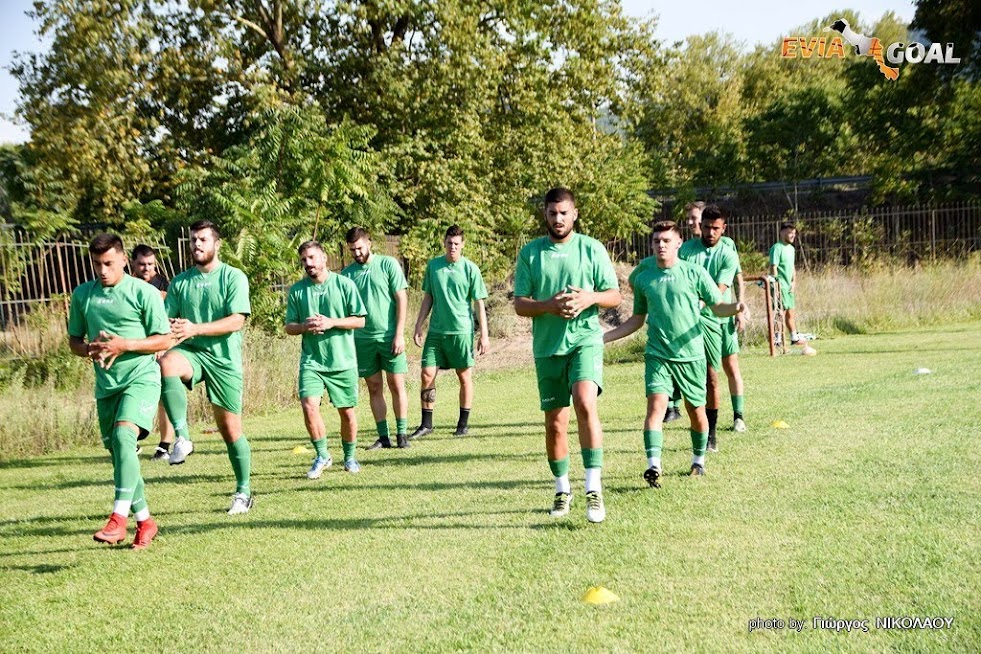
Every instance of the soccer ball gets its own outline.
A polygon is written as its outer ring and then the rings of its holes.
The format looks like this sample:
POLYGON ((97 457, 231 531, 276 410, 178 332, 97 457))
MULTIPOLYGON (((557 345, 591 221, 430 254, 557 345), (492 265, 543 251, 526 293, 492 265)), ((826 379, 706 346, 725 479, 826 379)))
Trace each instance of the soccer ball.
POLYGON ((816 356, 818 353, 818 351, 808 345, 804 345, 801 351, 801 355, 806 356, 816 356))

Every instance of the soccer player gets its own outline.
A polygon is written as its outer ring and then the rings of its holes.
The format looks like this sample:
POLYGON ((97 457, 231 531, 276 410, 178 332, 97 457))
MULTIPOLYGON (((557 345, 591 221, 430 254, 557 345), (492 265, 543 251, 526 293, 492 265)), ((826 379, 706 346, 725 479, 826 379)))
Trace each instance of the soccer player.
POLYGON ((786 328, 790 335, 790 340, 793 345, 806 344, 804 340, 800 338, 796 330, 795 311, 795 288, 796 284, 795 263, 795 256, 796 226, 790 222, 785 222, 780 227, 779 236, 780 240, 773 245, 769 251, 770 275, 777 278, 779 282, 782 303, 784 308, 786 328))
POLYGON ((399 448, 409 448, 407 436, 407 419, 408 403, 405 382, 407 367, 404 332, 407 310, 407 283, 399 262, 393 257, 373 253, 370 235, 362 227, 353 227, 346 233, 346 241, 354 261, 340 273, 355 282, 367 312, 364 327, 353 332, 357 358, 358 375, 366 380, 371 408, 379 438, 367 449, 392 448, 382 374, 383 370, 391 394, 396 426, 396 443, 399 448))
POLYGON ((599 241, 574 231, 578 211, 573 193, 567 189, 559 187, 549 190, 544 199, 544 217, 547 235, 531 242, 520 251, 516 264, 514 296, 514 307, 518 315, 532 318, 533 346, 541 408, 545 418, 545 446, 548 463, 555 481, 555 494, 550 515, 558 518, 569 513, 573 498, 568 474, 570 457, 567 433, 571 402, 577 415, 579 440, 585 473, 586 518, 593 523, 603 522, 606 514, 602 493, 603 434, 596 405, 603 385, 603 354, 602 333, 599 323, 599 309, 619 306, 621 299, 617 278, 607 251, 599 241))
POLYGON ((96 541, 114 544, 126 540, 128 516, 131 510, 135 513, 137 528, 131 548, 146 549, 159 530, 149 513, 136 448, 138 437, 152 428, 154 413, 160 394, 160 375, 153 354, 171 346, 170 330, 161 297, 152 286, 125 273, 127 259, 121 239, 115 234, 96 235, 90 243, 89 252, 97 279, 81 284, 72 292, 68 324, 69 346, 74 355, 92 358, 95 375, 95 394, 101 437, 112 458, 115 496, 112 512, 106 525, 93 536, 96 541))
MULTIPOLYGON (((737 314, 722 323, 722 335, 721 364, 727 378, 733 412, 733 431, 744 433, 747 429, 744 417, 745 398, 744 393, 744 385, 739 366, 738 355, 739 349, 738 334, 746 328, 743 314, 737 314)), ((720 240, 720 244, 731 249, 736 257, 736 271, 734 281, 736 302, 745 302, 745 285, 737 248, 735 243, 730 237, 723 235, 720 240)), ((702 213, 706 203, 699 201, 686 206, 687 224, 695 238, 702 238, 701 224, 702 213)), ((666 418, 665 422, 671 421, 666 418)))
MULTIPOLYGON (((169 286, 169 280, 159 271, 155 251, 152 247, 144 244, 139 244, 132 250, 130 259, 132 274, 157 289, 161 296, 165 300, 169 286)), ((169 461, 170 449, 175 437, 174 431, 161 401, 158 407, 156 423, 160 431, 160 441, 152 457, 152 461, 169 461)), ((158 360, 164 353, 159 352, 157 356, 158 360)))
POLYGON ((308 479, 317 479, 333 464, 327 446, 326 429, 320 410, 323 394, 327 393, 330 401, 338 411, 345 471, 355 474, 361 471, 355 456, 357 434, 358 368, 353 331, 364 327, 366 312, 355 283, 343 275, 332 273, 327 267, 326 255, 320 243, 312 240, 302 243, 297 252, 307 277, 291 286, 288 292, 285 329, 288 335, 302 335, 299 375, 299 394, 306 427, 316 453, 307 475, 308 479))
POLYGON ((433 432, 432 414, 435 401, 435 380, 438 369, 455 368, 460 383, 459 400, 459 417, 454 436, 465 436, 468 432, 468 422, 474 395, 472 371, 474 365, 473 344, 475 331, 472 304, 476 302, 479 327, 477 353, 483 356, 490 348, 484 299, 488 296, 479 267, 461 254, 464 243, 464 233, 456 224, 447 229, 444 239, 445 255, 432 259, 428 262, 423 282, 424 295, 415 326, 413 341, 422 348, 421 390, 422 424, 408 437, 413 440, 433 432), (432 313, 428 332, 423 341, 423 325, 431 309, 432 313))
POLYGON ((251 311, 248 280, 243 272, 219 260, 220 234, 214 223, 202 219, 189 227, 194 266, 173 278, 165 303, 177 344, 160 359, 163 403, 177 435, 169 461, 171 465, 182 464, 194 450, 187 419, 187 396, 185 390, 204 380, 218 429, 225 443, 236 481, 236 488, 228 515, 248 513, 254 502, 250 486, 251 448, 242 431, 243 374, 242 367, 242 329, 251 311))
MULTIPOLYGON (((721 242, 727 223, 727 216, 718 206, 711 204, 704 207, 701 217, 700 238, 687 240, 679 249, 679 257, 706 269, 717 285, 724 300, 732 298, 730 291, 739 263, 735 249, 725 246, 721 242)), ((706 410, 709 430, 708 437, 708 451, 718 451, 716 430, 719 404, 718 372, 722 369, 722 354, 724 333, 729 325, 729 317, 719 319, 707 306, 702 308, 701 326, 707 361, 706 410)))
POLYGON ((644 478, 651 487, 659 488, 662 475, 663 418, 668 399, 676 383, 680 388, 691 423, 692 458, 690 476, 705 475, 705 452, 708 436, 708 425, 705 410, 706 359, 702 334, 700 300, 717 316, 724 317, 746 311, 743 303, 724 303, 717 284, 703 267, 680 259, 678 255, 682 240, 678 226, 673 221, 662 221, 653 226, 654 257, 643 259, 631 274, 629 280, 634 296, 633 315, 619 326, 604 334, 604 342, 611 342, 637 331, 646 321, 648 330, 645 354, 645 388, 647 396, 647 411, 643 434, 648 463, 644 478))

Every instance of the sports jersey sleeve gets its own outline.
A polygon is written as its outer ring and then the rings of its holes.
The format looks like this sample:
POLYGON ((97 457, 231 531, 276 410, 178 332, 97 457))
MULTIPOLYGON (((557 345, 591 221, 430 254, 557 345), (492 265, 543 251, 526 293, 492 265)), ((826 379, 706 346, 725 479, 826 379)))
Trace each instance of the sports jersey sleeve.
POLYGON ((516 263, 514 285, 514 297, 533 297, 531 273, 531 269, 526 252, 523 248, 519 253, 516 263))
POLYGON ((345 284, 346 292, 346 310, 347 316, 365 316, 367 313, 361 297, 356 285, 352 281, 348 284, 345 284))
POLYGON ((175 279, 168 292, 166 299, 164 300, 165 308, 168 318, 177 318, 181 317, 180 308, 181 301, 180 301, 183 284, 175 279))
POLYGON ((423 291, 432 295, 432 268, 433 260, 430 260, 427 264, 426 270, 424 274, 422 288, 423 291))
POLYGON ((471 275, 470 298, 471 301, 483 300, 488 297, 488 293, 486 287, 482 278, 482 274, 477 266, 471 262, 470 267, 469 265, 471 275))
POLYGON ((734 251, 730 250, 724 250, 722 262, 718 277, 718 284, 723 284, 731 288, 738 268, 738 258, 734 251))
POLYGON ((619 288, 615 270, 606 249, 600 245, 598 245, 592 248, 591 256, 595 259, 593 286, 595 291, 603 291, 616 288, 619 288))
POLYGON ((647 299, 645 294, 637 291, 635 284, 640 272, 641 268, 638 264, 631 273, 628 279, 628 283, 633 293, 633 314, 638 315, 646 315, 648 311, 647 299))
POLYGON ((235 269, 235 273, 231 277, 226 300, 226 308, 228 315, 239 314, 243 314, 247 316, 251 314, 248 279, 243 272, 235 269))
POLYGON ((287 302, 285 322, 287 324, 301 322, 297 293, 295 288, 291 288, 287 297, 287 302))
POLYGON ((77 338, 84 338, 87 333, 84 315, 83 285, 79 285, 73 292, 71 296, 70 302, 68 324, 68 332, 69 336, 77 338))
POLYGON ((401 267, 395 259, 391 258, 385 260, 388 270, 387 270, 390 292, 393 294, 408 287, 407 281, 401 267))
POLYGON ((170 333, 170 328, 163 300, 158 292, 154 291, 140 293, 143 304, 142 311, 142 322, 147 335, 160 334, 166 334, 170 333))
POLYGON ((717 285, 706 269, 697 266, 696 288, 699 297, 705 304, 708 307, 714 306, 720 303, 723 299, 717 285))
POLYGON ((769 259, 770 265, 775 266, 779 266, 780 262, 781 246, 779 243, 775 243, 771 248, 769 252, 769 259))

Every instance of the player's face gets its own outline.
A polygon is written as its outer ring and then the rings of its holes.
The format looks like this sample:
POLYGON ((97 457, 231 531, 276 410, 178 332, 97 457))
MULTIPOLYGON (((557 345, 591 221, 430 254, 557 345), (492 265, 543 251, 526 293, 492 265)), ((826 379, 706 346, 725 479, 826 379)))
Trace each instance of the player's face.
POLYGON ((452 263, 457 262, 461 257, 464 240, 462 236, 452 236, 444 239, 444 244, 447 260, 452 263))
POLYGON ((125 267, 127 262, 127 258, 123 252, 113 248, 102 254, 90 254, 94 271, 103 286, 108 287, 114 286, 120 282, 125 275, 125 267))
POLYGON ((157 274, 157 265, 155 260, 155 256, 151 254, 147 256, 138 256, 133 262, 133 269, 136 277, 148 282, 154 278, 157 274))
POLYGON ((198 265, 205 265, 209 264, 214 260, 218 250, 219 242, 215 237, 214 232, 209 228, 191 233, 192 260, 198 265))
POLYGON ((693 208, 688 211, 686 218, 686 223, 688 227, 692 232, 694 236, 698 237, 701 236, 701 218, 702 210, 698 208, 693 208))
POLYGON ((355 261, 360 264, 365 264, 371 256, 371 240, 364 238, 359 238, 356 242, 348 244, 349 249, 355 261))
POLYGON ((299 255, 300 262, 308 276, 312 279, 318 281, 323 279, 326 273, 326 255, 321 249, 314 247, 309 247, 299 255))
POLYGON ((574 224, 578 216, 578 211, 572 201, 568 200, 564 200, 559 202, 546 204, 545 211, 546 228, 553 240, 560 241, 566 240, 573 233, 574 224))
POLYGON ((720 240, 726 229, 726 223, 721 217, 714 220, 709 220, 703 219, 701 222, 701 239, 704 245, 708 247, 714 247, 720 240))
POLYGON ((791 244, 795 242, 796 238, 796 229, 791 228, 784 230, 783 235, 783 239, 785 244, 791 244))
POLYGON ((677 259, 678 251, 681 244, 681 239, 675 231, 669 230, 653 233, 653 245, 657 262, 661 264, 673 264, 677 259))

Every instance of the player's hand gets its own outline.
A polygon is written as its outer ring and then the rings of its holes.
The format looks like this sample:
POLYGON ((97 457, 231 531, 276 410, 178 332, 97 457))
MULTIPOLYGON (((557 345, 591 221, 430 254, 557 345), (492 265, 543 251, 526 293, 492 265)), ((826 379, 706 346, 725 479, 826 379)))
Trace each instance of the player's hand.
POLYGON ((483 355, 488 353, 490 348, 489 336, 485 335, 481 335, 478 340, 477 350, 478 355, 483 355))
POLYGON ((741 318, 748 321, 750 317, 749 307, 743 302, 739 302, 737 305, 737 327, 741 318))
POLYGON ((176 343, 180 343, 188 339, 193 338, 196 334, 196 329, 197 325, 183 318, 171 319, 171 331, 176 342, 176 343))
POLYGON ((105 331, 100 331, 99 337, 94 343, 90 344, 90 350, 95 350, 97 355, 95 358, 101 367, 108 370, 112 365, 119 355, 127 351, 127 340, 105 331))
POLYGON ((335 320, 319 314, 306 318, 305 323, 308 331, 315 334, 321 334, 334 327, 335 320))
POLYGON ((404 335, 400 333, 396 335, 392 342, 392 346, 391 348, 392 354, 396 356, 403 353, 405 350, 406 345, 404 335))
POLYGON ((422 330, 417 329, 414 333, 413 338, 414 343, 419 347, 422 347, 424 342, 422 330))
POLYGON ((749 317, 742 313, 737 313, 735 316, 735 325, 738 332, 742 333, 745 331, 745 327, 749 317))
POLYGON ((576 317, 584 310, 591 306, 590 293, 578 287, 569 286, 562 300, 562 311, 561 315, 567 319, 572 319, 576 317))

